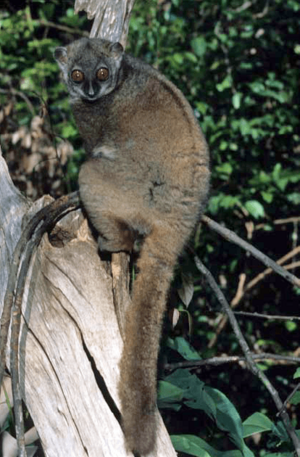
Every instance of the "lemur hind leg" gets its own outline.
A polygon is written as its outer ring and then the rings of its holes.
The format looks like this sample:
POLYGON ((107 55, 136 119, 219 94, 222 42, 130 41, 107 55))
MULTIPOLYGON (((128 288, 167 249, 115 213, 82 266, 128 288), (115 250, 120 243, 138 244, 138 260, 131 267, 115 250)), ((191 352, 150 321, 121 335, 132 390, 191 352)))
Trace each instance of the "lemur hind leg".
POLYGON ((80 171, 79 178, 80 197, 87 212, 90 220, 98 232, 98 243, 101 251, 117 252, 122 251, 131 252, 135 241, 139 236, 145 236, 149 231, 148 225, 142 216, 140 211, 141 203, 137 201, 139 198, 133 198, 130 191, 124 192, 118 181, 118 175, 113 179, 102 170, 101 165, 97 160, 91 160, 83 164, 80 171))

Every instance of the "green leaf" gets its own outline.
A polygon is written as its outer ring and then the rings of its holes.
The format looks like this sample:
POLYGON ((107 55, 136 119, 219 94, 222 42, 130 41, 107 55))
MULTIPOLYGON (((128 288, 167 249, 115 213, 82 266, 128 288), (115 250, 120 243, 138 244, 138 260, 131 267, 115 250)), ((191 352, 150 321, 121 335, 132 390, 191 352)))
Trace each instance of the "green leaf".
POLYGON ((265 213, 264 211, 264 207, 261 204, 261 203, 255 200, 248 200, 250 201, 246 202, 244 206, 249 213, 251 215, 256 219, 258 219, 260 217, 264 217, 265 213))
POLYGON ((185 453, 191 455, 195 456, 216 457, 243 457, 242 453, 238 450, 228 451, 224 451, 226 452, 216 450, 212 446, 208 445, 205 441, 198 437, 193 435, 171 435, 171 440, 174 447, 176 451, 185 453))
POLYGON ((244 136, 246 136, 250 134, 253 130, 250 123, 246 119, 242 118, 240 121, 240 126, 239 124, 241 134, 244 136))
POLYGON ((247 418, 243 423, 243 436, 244 438, 252 435, 256 433, 260 433, 271 430, 273 425, 272 421, 265 415, 259 412, 256 412, 247 418))
POLYGON ((167 345, 174 350, 175 350, 186 360, 201 360, 201 358, 198 352, 182 337, 176 337, 174 340, 170 338, 168 340, 167 345))
POLYGON ((254 173, 256 174, 251 178, 250 183, 252 187, 252 185, 256 187, 257 187, 261 185, 269 184, 272 180, 271 176, 263 171, 262 170, 258 173, 254 173))
POLYGON ((293 332, 293 331, 297 330, 298 327, 296 323, 292 321, 286 321, 285 323, 285 327, 289 332, 293 332))
POLYGON ((235 206, 239 203, 239 201, 238 197, 233 196, 229 195, 225 195, 222 199, 220 203, 220 206, 227 209, 229 208, 233 208, 235 206))
POLYGON ((226 195, 222 193, 219 194, 210 198, 208 205, 209 207, 209 211, 211 211, 214 215, 218 212, 220 208, 229 209, 230 209, 240 204, 240 201, 238 197, 230 195, 226 195))
POLYGON ((180 65, 183 64, 184 60, 183 55, 179 53, 174 53, 172 57, 172 58, 174 61, 175 62, 180 65))
POLYGON ((206 387, 205 389, 210 396, 214 401, 216 405, 216 417, 215 417, 217 425, 220 429, 224 431, 229 432, 229 437, 236 445, 241 451, 245 457, 254 457, 253 453, 250 450, 245 444, 243 438, 243 427, 241 419, 235 407, 225 395, 221 392, 216 389, 206 387))
POLYGON ((172 436, 171 434, 171 440, 174 447, 176 451, 181 452, 187 453, 187 454, 199 457, 214 457, 213 455, 208 453, 203 447, 201 442, 204 440, 200 440, 200 442, 197 442, 196 437, 192 435, 182 435, 178 436, 174 435, 172 436))
POLYGON ((229 88, 231 88, 232 84, 232 77, 229 75, 227 75, 223 80, 222 82, 216 85, 216 87, 219 92, 223 92, 225 90, 229 88))
POLYGON ((204 115, 206 114, 208 109, 209 109, 209 107, 206 103, 202 102, 197 102, 196 105, 196 107, 199 112, 200 113, 204 115))
POLYGON ((172 409, 176 411, 180 410, 181 406, 180 402, 182 401, 183 395, 183 390, 180 388, 166 381, 159 381, 158 386, 158 404, 160 408, 172 409))
POLYGON ((286 187, 289 183, 296 183, 300 181, 300 173, 297 168, 296 170, 288 169, 282 170, 281 164, 277 163, 275 166, 272 173, 273 180, 274 182, 281 191, 284 191, 286 187))
POLYGON ((279 163, 277 163, 274 167, 272 174, 273 179, 275 182, 280 178, 280 174, 282 169, 282 165, 279 163))
POLYGON ((266 203, 272 203, 273 199, 273 194, 270 192, 268 192, 262 191, 261 194, 262 197, 266 203))
POLYGON ((290 443, 290 439, 288 435, 285 427, 282 421, 280 421, 275 425, 274 423, 272 427, 272 432, 279 438, 281 442, 286 443, 290 443))
POLYGON ((194 398, 195 395, 197 395, 197 389, 204 389, 204 384, 197 376, 192 374, 187 370, 182 369, 178 369, 173 373, 165 378, 165 380, 181 388, 185 391, 183 396, 186 398, 194 398))
POLYGON ((194 56, 196 55, 190 52, 186 52, 185 54, 185 58, 192 62, 193 63, 197 63, 197 61, 198 61, 196 56, 194 56))
POLYGON ((180 369, 177 370, 169 376, 165 378, 166 381, 172 383, 177 386, 184 390, 184 394, 185 404, 191 408, 196 409, 203 410, 209 417, 214 418, 216 417, 216 408, 215 403, 207 393, 205 387, 204 383, 195 375, 191 374, 188 370, 180 369))
POLYGON ((258 81, 254 81, 254 82, 249 84, 250 89, 256 94, 262 95, 263 94, 265 90, 265 86, 262 82, 258 81))
POLYGON ((298 368, 297 369, 295 373, 294 372, 293 379, 295 379, 300 378, 300 367, 298 368))
POLYGON ((196 55, 200 57, 204 56, 205 53, 207 48, 207 44, 205 40, 202 36, 196 38, 191 41, 191 46, 196 55))
POLYGON ((62 136, 66 139, 74 137, 77 133, 77 131, 74 127, 74 126, 70 124, 67 124, 63 126, 62 132, 62 136))
POLYGON ((228 178, 231 174, 233 170, 233 169, 232 165, 228 162, 226 162, 221 165, 215 167, 215 169, 218 173, 226 175, 226 178, 228 178))
POLYGON ((295 393, 289 401, 291 404, 296 405, 300 404, 300 392, 295 392, 295 393))
POLYGON ((242 93, 238 92, 236 92, 233 96, 232 98, 232 102, 233 106, 235 109, 239 109, 241 105, 242 93))
POLYGON ((288 195, 287 196, 287 200, 291 203, 296 205, 300 205, 300 193, 296 192, 292 193, 288 195))

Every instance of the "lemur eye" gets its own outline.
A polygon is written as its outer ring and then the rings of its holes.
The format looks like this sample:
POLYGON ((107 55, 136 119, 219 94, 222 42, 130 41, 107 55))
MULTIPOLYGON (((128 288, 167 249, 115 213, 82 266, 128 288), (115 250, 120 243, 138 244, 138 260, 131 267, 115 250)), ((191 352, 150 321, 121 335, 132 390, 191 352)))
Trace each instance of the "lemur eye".
POLYGON ((98 80, 103 81, 107 80, 109 76, 109 70, 106 68, 101 68, 97 71, 96 75, 98 79, 98 80))
POLYGON ((71 77, 74 82, 82 82, 84 79, 84 73, 78 70, 74 70, 73 72, 72 70, 71 77))

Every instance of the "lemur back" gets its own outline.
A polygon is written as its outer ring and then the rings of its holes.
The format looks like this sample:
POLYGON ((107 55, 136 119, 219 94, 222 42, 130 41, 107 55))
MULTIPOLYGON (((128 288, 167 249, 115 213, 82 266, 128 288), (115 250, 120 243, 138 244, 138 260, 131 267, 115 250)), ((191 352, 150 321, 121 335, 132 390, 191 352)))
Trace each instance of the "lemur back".
POLYGON ((108 252, 132 251, 135 240, 142 236, 144 240, 137 265, 138 275, 133 285, 132 304, 126 316, 124 344, 120 367, 119 389, 124 433, 128 449, 143 455, 149 454, 155 446, 156 426, 156 390, 157 360, 163 315, 165 310, 167 295, 177 258, 183 248, 200 216, 207 198, 209 183, 209 156, 207 146, 191 107, 179 90, 161 74, 150 66, 124 53, 121 45, 104 40, 83 38, 65 47, 55 49, 55 57, 62 71, 70 96, 70 100, 77 125, 84 142, 88 158, 81 168, 79 176, 79 188, 82 201, 91 222, 99 234, 98 240, 100 249, 108 252))

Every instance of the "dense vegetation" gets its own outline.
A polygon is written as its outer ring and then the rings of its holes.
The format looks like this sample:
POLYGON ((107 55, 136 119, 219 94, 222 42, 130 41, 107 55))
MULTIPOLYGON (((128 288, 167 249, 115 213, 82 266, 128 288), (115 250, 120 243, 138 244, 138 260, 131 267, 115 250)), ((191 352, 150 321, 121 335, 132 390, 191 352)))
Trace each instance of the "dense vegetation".
MULTIPOLYGON (((207 214, 224 224, 276 260, 290 253, 283 263, 296 275, 300 265, 297 259, 299 240, 300 166, 299 92, 300 70, 300 3, 295 0, 257 0, 241 2, 236 0, 165 0, 141 2, 137 0, 129 33, 128 51, 157 67, 182 90, 194 108, 211 150, 212 174, 211 194, 207 214)), ((7 2, 8 7, 0 10, 0 124, 1 146, 15 182, 26 195, 34 199, 46 193, 57 196, 76 188, 76 178, 83 151, 69 107, 64 87, 58 77, 58 68, 51 55, 55 46, 72 41, 90 30, 85 14, 73 15, 73 1, 28 0, 22 9, 14 10, 13 2, 7 2)), ((176 364, 161 370, 160 405, 175 446, 183 455, 236 457, 241 456, 293 456, 294 449, 268 392, 260 381, 245 369, 245 364, 233 362, 214 366, 208 363, 199 367, 175 370, 176 364), (240 422, 250 417, 242 429, 240 422), (255 432, 262 432, 244 440, 255 432)), ((268 318, 236 314, 244 335, 255 354, 269 353, 294 356, 299 366, 299 319, 276 319, 269 316, 299 316, 299 290, 273 274, 257 275, 265 270, 259 262, 203 225, 196 233, 192 244, 198 255, 210 269, 228 299, 237 311, 264 313, 268 318)), ((241 350, 229 326, 222 318, 220 307, 198 272, 192 256, 187 251, 180 260, 170 301, 176 323, 167 330, 162 351, 162 366, 186 360, 194 361, 215 356, 241 356, 241 350)), ((285 401, 297 383, 296 365, 270 358, 258 362, 285 401)), ((297 409, 297 395, 286 406, 296 429, 300 418, 297 409)))

